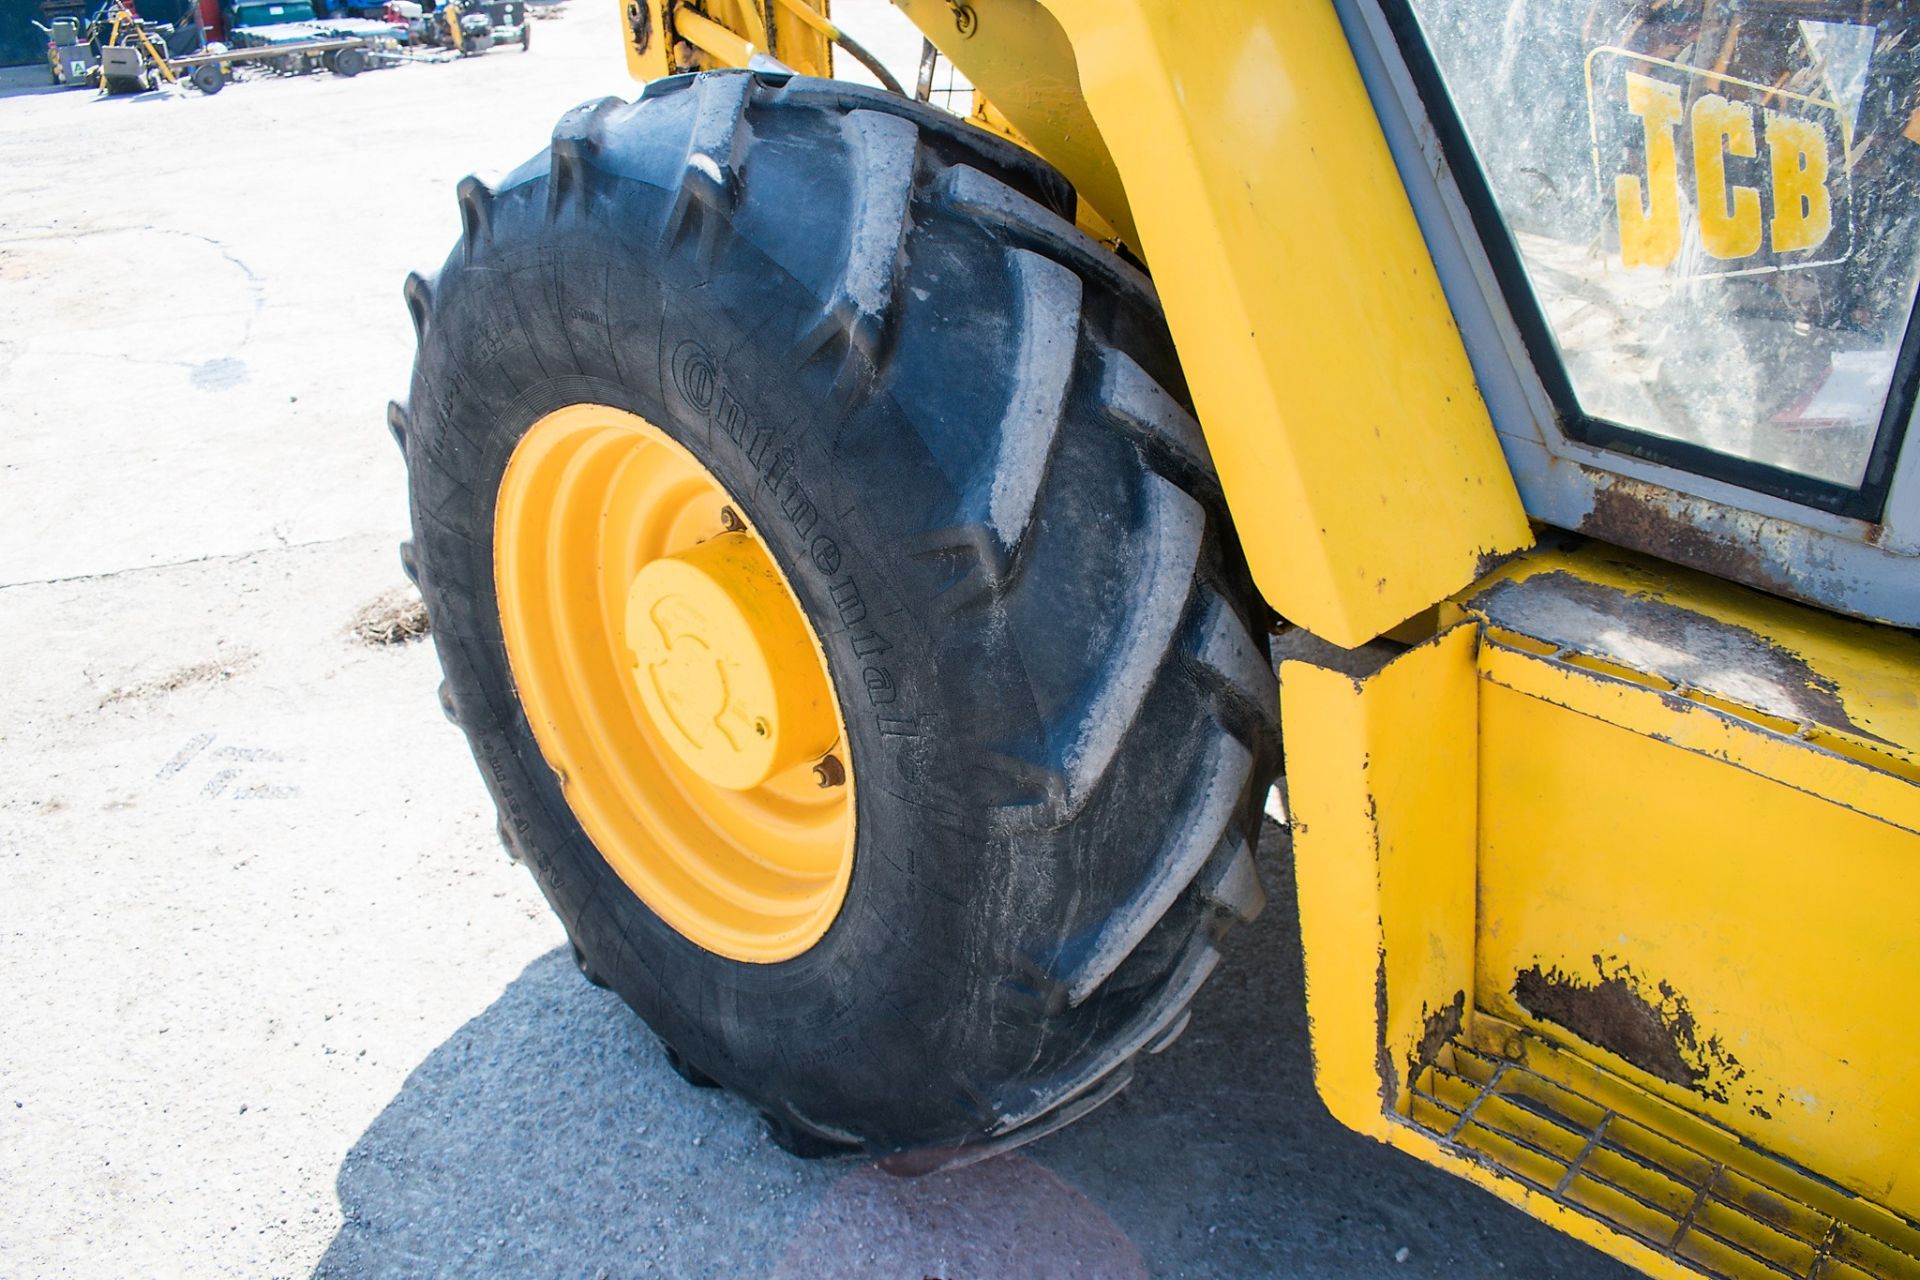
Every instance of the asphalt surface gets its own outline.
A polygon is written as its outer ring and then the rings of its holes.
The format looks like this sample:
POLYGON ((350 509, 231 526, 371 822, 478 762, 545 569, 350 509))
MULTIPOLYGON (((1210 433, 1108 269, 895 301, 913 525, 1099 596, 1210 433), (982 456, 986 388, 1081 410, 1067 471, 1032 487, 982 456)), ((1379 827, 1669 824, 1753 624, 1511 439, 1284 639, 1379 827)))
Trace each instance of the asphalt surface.
MULTIPOLYGON (((430 645, 368 643, 354 624, 404 586, 392 548, 405 533, 404 476, 382 420, 385 400, 403 389, 413 343, 398 284, 408 268, 431 267, 456 235, 453 184, 468 171, 502 173, 541 146, 562 109, 600 93, 628 94, 611 3, 537 22, 533 51, 361 75, 237 83, 216 98, 163 94, 116 100, 36 88, 32 71, 0 78, 0 671, 0 1276, 1064 1276, 1617 1277, 1619 1268, 1466 1185, 1339 1128, 1313 1096, 1284 842, 1267 839, 1271 910, 1234 939, 1185 1036, 1093 1118, 1002 1160, 918 1180, 786 1157, 742 1103, 682 1084, 623 1005, 578 978, 536 890, 498 851, 483 790, 458 734, 439 717, 430 645)), ((881 5, 842 0, 840 18, 908 69, 917 46, 881 5)))

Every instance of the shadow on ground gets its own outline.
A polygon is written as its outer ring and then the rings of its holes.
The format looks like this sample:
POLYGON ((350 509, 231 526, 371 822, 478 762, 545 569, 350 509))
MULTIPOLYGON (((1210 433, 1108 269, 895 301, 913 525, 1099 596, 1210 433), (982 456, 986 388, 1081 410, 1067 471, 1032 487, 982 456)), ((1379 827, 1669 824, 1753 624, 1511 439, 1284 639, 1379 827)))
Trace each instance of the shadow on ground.
POLYGON ((0 78, 0 99, 67 92, 83 92, 78 89, 69 90, 66 86, 52 84, 47 81, 45 72, 42 68, 38 73, 39 78, 31 80, 18 76, 11 76, 0 78))
POLYGON ((158 87, 135 94, 104 95, 96 88, 88 85, 52 84, 46 63, 42 61, 26 66, 0 68, 0 99, 68 93, 89 95, 101 101, 127 103, 165 101, 170 97, 169 91, 158 87))
POLYGON ((495 1003, 432 1053, 352 1149, 336 1181, 345 1220, 314 1276, 464 1275, 876 1277, 1402 1277, 1487 1275, 1617 1280, 1627 1271, 1455 1179, 1340 1128, 1312 1094, 1290 867, 1269 865, 1270 911, 1230 941, 1222 971, 1200 998, 1190 1031, 1165 1054, 1145 1062, 1130 1090, 1084 1122, 1008 1157, 952 1173, 901 1181, 859 1164, 797 1162, 767 1142, 745 1104, 685 1085, 667 1066, 647 1031, 614 997, 585 985, 561 949, 535 960, 495 1003))

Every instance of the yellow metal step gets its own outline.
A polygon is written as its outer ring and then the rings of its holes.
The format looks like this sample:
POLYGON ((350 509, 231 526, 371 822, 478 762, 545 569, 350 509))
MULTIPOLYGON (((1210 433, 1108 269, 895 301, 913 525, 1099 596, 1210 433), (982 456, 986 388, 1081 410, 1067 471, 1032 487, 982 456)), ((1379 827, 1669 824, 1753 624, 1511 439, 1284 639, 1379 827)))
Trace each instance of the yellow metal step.
POLYGON ((1576 1211, 1595 1217, 1704 1275, 1732 1280, 1920 1280, 1920 1226, 1679 1109, 1511 1024, 1476 1010, 1467 1034, 1444 1046, 1414 1082, 1409 1121, 1454 1149, 1493 1166, 1576 1211))

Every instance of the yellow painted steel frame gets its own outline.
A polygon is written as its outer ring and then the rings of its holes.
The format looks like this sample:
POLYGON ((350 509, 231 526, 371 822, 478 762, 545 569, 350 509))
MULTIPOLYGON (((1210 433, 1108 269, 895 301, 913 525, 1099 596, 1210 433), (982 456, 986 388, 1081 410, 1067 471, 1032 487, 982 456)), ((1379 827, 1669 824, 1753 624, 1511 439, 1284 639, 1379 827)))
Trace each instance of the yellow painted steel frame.
POLYGON ((803 75, 832 76, 831 24, 825 21, 828 0, 621 0, 625 52, 630 75, 643 82, 682 72, 747 66, 756 53, 768 54, 803 75))
POLYGON ((1083 205, 1090 205, 1104 225, 1137 250, 1140 244, 1119 170, 1090 111, 1080 82, 1074 49, 1065 30, 1046 7, 1032 0, 991 0, 959 9, 945 0, 893 0, 896 4, 943 52, 991 104, 989 111, 975 110, 975 122, 1012 138, 1045 157, 1074 184, 1083 205), (1002 119, 1012 130, 997 126, 1002 119))
POLYGON ((1440 634, 1383 662, 1302 642, 1282 665, 1282 700, 1316 1079, 1330 1110, 1348 1125, 1459 1173, 1654 1275, 1920 1276, 1920 1060, 1909 1014, 1920 958, 1920 637, 1852 622, 1597 547, 1529 554, 1443 608, 1440 634))

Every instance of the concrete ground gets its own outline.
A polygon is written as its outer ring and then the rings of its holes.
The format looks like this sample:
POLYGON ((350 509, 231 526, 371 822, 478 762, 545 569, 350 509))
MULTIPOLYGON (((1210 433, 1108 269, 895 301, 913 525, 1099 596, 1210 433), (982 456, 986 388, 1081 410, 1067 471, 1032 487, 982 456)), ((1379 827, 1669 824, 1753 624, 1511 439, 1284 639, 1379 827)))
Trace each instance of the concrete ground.
MULTIPOLYGON (((238 83, 216 98, 166 94, 111 100, 37 88, 31 71, 0 82, 0 709, 0 1276, 1043 1276, 1617 1276, 1617 1268, 1467 1186, 1338 1128, 1313 1097, 1285 861, 1270 865, 1274 909, 1235 939, 1186 1036, 1091 1120, 1003 1160, 916 1182, 782 1155, 741 1103, 682 1085, 623 1006, 577 978, 537 892, 497 848, 483 790, 458 734, 440 719, 430 646, 367 644, 351 628, 363 609, 402 585, 393 546, 406 530, 402 469, 382 421, 385 399, 403 389, 413 344, 398 285, 407 268, 432 265, 455 237, 454 184, 466 171, 502 172, 544 144, 552 120, 579 99, 631 91, 618 52, 614 5, 574 0, 574 10, 536 24, 533 51, 365 75, 238 83)), ((876 0, 841 0, 844 21, 909 67, 917 44, 876 0)))

